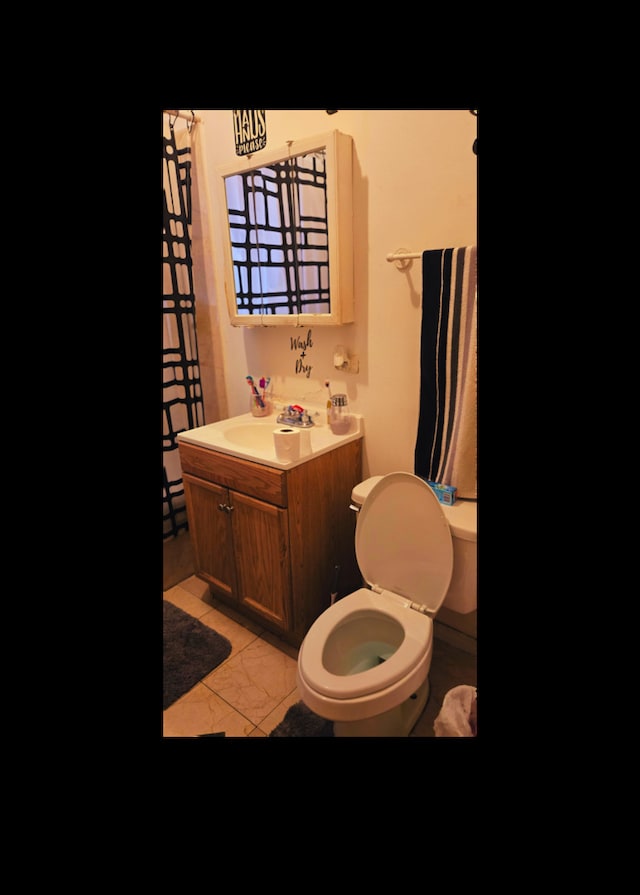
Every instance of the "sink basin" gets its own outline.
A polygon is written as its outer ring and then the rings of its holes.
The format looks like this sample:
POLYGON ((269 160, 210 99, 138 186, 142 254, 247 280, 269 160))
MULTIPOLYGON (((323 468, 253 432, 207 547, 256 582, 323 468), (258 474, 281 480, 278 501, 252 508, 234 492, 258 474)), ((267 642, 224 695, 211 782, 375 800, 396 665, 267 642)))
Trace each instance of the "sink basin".
MULTIPOLYGON (((351 414, 351 425, 347 434, 335 435, 324 421, 323 412, 319 413, 318 419, 323 420, 322 424, 300 430, 305 448, 297 461, 281 461, 276 457, 273 435, 274 429, 283 428, 277 421, 278 412, 274 410, 270 416, 257 418, 248 413, 182 432, 178 436, 178 441, 186 442, 280 469, 289 469, 346 443, 363 437, 363 420, 360 414, 351 414)), ((319 409, 326 412, 326 408, 319 409)))
POLYGON ((250 449, 258 449, 262 450, 267 449, 273 446, 273 424, 268 427, 261 425, 257 425, 254 423, 245 423, 247 424, 236 425, 224 430, 225 438, 233 444, 250 449))

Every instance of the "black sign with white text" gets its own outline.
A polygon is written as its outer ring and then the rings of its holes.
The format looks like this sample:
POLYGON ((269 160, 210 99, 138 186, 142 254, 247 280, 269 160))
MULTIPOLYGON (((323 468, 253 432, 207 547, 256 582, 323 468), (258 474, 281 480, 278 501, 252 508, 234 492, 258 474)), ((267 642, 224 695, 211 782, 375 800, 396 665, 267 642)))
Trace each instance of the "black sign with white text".
POLYGON ((265 148, 267 140, 266 133, 266 110, 233 110, 233 114, 235 141, 236 154, 240 156, 248 155, 265 148))

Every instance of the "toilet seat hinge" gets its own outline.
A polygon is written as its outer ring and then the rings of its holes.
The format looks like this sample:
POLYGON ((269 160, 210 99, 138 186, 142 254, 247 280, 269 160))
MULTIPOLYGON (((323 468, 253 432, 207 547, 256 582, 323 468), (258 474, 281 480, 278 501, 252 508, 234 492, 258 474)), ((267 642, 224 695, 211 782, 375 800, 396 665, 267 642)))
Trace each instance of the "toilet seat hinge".
POLYGON ((374 585, 371 585, 371 589, 376 593, 379 594, 383 594, 384 592, 383 588, 376 584, 372 584, 374 585))
POLYGON ((419 612, 432 618, 435 614, 435 612, 429 609, 426 605, 417 603, 412 601, 408 604, 412 610, 419 612))

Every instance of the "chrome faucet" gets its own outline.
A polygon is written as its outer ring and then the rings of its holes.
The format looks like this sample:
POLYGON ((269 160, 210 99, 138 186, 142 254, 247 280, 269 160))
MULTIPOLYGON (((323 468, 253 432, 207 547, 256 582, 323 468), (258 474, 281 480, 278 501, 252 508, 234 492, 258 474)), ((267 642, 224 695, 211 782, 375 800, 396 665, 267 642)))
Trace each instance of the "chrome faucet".
POLYGON ((309 413, 305 409, 298 405, 290 405, 283 408, 282 412, 277 417, 277 423, 306 428, 313 427, 314 423, 309 413))

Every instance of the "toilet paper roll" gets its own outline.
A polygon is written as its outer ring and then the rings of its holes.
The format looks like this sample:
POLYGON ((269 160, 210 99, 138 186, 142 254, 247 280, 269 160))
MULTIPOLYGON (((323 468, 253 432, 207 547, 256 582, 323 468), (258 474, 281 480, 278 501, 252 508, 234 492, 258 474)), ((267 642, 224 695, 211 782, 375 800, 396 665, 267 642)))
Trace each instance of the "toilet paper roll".
POLYGON ((278 428, 273 431, 274 444, 277 459, 281 461, 294 461, 300 458, 300 430, 289 428, 278 428))
POLYGON ((301 429, 300 432, 300 457, 308 456, 311 452, 311 442, 310 431, 307 429, 301 429))

